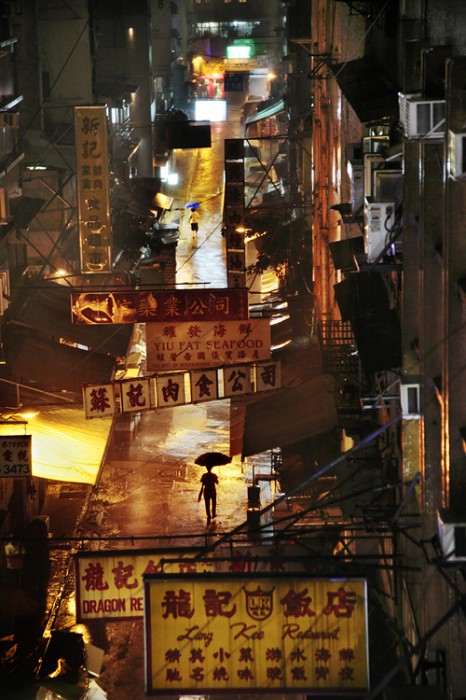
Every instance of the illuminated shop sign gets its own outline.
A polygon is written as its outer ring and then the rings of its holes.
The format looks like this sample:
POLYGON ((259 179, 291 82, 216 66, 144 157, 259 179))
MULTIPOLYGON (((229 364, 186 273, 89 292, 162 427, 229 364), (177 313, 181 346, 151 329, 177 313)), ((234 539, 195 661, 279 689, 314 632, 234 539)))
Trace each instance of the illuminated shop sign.
POLYGON ((213 368, 205 368, 189 372, 165 373, 160 376, 133 378, 99 384, 83 384, 83 404, 86 419, 110 417, 119 412, 127 413, 215 400, 252 393, 274 390, 281 387, 281 365, 279 361, 268 361, 213 368))
POLYGON ((188 323, 151 323, 146 326, 147 361, 147 370, 159 371, 198 368, 259 361, 269 359, 271 351, 271 342, 270 319, 255 318, 241 321, 228 321, 216 323, 209 323, 204 321, 188 323))
POLYGON ((71 293, 71 301, 72 323, 77 324, 98 325, 146 322, 200 321, 219 321, 247 319, 249 314, 247 289, 220 289, 216 290, 199 289, 179 290, 166 291, 137 290, 71 293))
POLYGON ((78 197, 79 234, 81 263, 81 272, 86 273, 96 273, 112 271, 111 250, 111 225, 109 195, 109 164, 107 120, 105 107, 75 107, 76 164, 76 174, 78 197))
POLYGON ((250 58, 252 46, 248 45, 234 45, 232 46, 227 46, 226 50, 226 54, 228 59, 241 59, 250 58))
POLYGON ((154 551, 117 551, 93 553, 78 553, 75 557, 76 618, 77 622, 100 619, 115 620, 143 619, 143 576, 150 573, 159 573, 163 571, 175 573, 203 573, 214 572, 213 562, 205 561, 199 562, 192 561, 193 549, 187 554, 166 550, 162 553, 154 551), (177 558, 177 563, 166 563, 167 557, 177 558))
POLYGON ((107 551, 95 552, 78 552, 74 557, 76 605, 76 618, 78 623, 99 619, 118 621, 143 619, 144 601, 143 579, 144 575, 155 573, 188 574, 250 573, 267 572, 273 575, 282 572, 304 572, 305 558, 301 547, 288 545, 279 549, 275 546, 241 546, 233 547, 229 544, 218 547, 212 559, 204 558, 200 561, 194 560, 195 550, 190 547, 188 552, 166 549, 162 551, 138 550, 107 551))
POLYGON ((249 576, 234 577, 200 576, 148 576, 145 580, 145 604, 146 692, 150 694, 163 693, 219 693, 232 690, 239 693, 296 692, 354 693, 367 691, 368 687, 367 605, 366 582, 360 579, 318 579, 289 575, 285 577, 249 576))

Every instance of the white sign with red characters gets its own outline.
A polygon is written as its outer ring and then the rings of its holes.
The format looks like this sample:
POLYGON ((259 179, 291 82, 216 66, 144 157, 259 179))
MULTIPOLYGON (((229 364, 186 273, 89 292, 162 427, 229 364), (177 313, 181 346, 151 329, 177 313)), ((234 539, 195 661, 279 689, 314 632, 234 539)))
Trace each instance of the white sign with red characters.
POLYGON ((0 477, 28 477, 32 475, 31 440, 31 435, 24 435, 20 436, 15 435, 11 436, 0 436, 1 449, 0 466, 0 477))
POLYGON ((211 367, 260 361, 270 359, 271 343, 270 320, 257 318, 240 321, 228 321, 216 323, 204 322, 162 323, 152 323, 146 325, 147 359, 147 369, 151 371, 160 371, 211 367))
POLYGON ((202 695, 229 692, 266 694, 276 692, 343 694, 365 693, 368 689, 367 600, 366 581, 361 579, 317 579, 307 576, 289 575, 281 577, 255 575, 231 576, 208 575, 183 576, 166 574, 145 576, 145 595, 144 599, 146 667, 146 694, 202 695))

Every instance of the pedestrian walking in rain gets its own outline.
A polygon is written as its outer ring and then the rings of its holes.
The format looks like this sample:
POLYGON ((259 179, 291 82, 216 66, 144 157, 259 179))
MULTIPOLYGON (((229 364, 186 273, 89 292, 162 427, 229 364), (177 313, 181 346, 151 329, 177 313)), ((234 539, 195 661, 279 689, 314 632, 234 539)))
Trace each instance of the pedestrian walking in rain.
POLYGON ((192 207, 189 219, 189 220, 191 227, 192 236, 194 237, 197 236, 198 232, 199 220, 199 213, 197 209, 193 208, 192 207))
POLYGON ((218 475, 212 472, 212 466, 208 465, 207 467, 207 472, 202 475, 201 480, 202 485, 199 494, 198 501, 200 501, 203 495, 204 499, 207 519, 209 523, 211 519, 216 517, 216 486, 218 483, 218 475))

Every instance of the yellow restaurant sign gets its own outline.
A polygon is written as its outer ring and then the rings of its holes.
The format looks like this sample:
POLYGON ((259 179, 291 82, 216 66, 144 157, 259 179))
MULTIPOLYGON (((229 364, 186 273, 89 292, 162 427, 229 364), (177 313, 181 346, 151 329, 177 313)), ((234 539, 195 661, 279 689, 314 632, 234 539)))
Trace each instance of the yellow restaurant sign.
POLYGON ((233 577, 199 574, 195 576, 160 575, 145 577, 145 607, 146 693, 206 694, 233 691, 240 693, 292 692, 359 693, 368 690, 367 602, 365 579, 316 579, 294 575, 284 577, 256 576, 233 577))
POLYGON ((306 560, 303 556, 303 549, 298 546, 277 547, 261 545, 255 546, 237 546, 232 548, 230 543, 217 548, 213 559, 194 560, 195 550, 191 546, 188 551, 182 549, 144 550, 109 550, 77 553, 74 558, 76 589, 76 611, 77 623, 92 620, 143 620, 143 576, 152 573, 191 574, 200 573, 238 573, 264 572, 275 574, 286 571, 304 572, 306 560))
POLYGON ((98 273, 112 270, 111 251, 111 224, 109 198, 109 169, 108 136, 106 108, 102 106, 75 107, 76 158, 80 247, 81 261, 81 272, 86 273, 98 273))
POLYGON ((76 605, 76 622, 83 622, 91 620, 135 620, 143 618, 143 579, 144 575, 169 571, 173 573, 205 573, 214 571, 214 563, 207 561, 192 561, 193 550, 184 554, 178 550, 171 551, 166 549, 162 552, 145 550, 89 552, 80 552, 75 557, 76 605), (165 562, 169 557, 171 562, 165 562))

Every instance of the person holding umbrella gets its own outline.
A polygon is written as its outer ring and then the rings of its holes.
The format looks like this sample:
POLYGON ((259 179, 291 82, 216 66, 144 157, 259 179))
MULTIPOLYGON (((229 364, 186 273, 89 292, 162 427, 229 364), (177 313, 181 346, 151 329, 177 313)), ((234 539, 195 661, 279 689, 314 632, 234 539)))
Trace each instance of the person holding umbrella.
POLYGON ((199 502, 203 496, 204 498, 206 513, 208 522, 216 516, 217 494, 216 487, 218 483, 218 475, 212 472, 213 466, 227 464, 231 462, 231 457, 218 452, 208 452, 198 456, 195 460, 195 464, 206 467, 207 472, 202 475, 201 480, 201 487, 198 498, 199 502))
POLYGON ((212 470, 212 465, 206 465, 207 472, 203 474, 200 481, 202 485, 198 498, 199 502, 203 495, 204 499, 207 519, 209 523, 211 519, 216 517, 216 503, 217 497, 216 486, 218 483, 218 476, 212 470))
POLYGON ((197 236, 198 232, 199 224, 199 213, 198 208, 196 208, 192 207, 190 211, 191 211, 189 218, 190 225, 193 238, 197 236))

